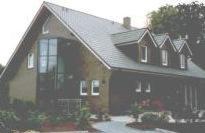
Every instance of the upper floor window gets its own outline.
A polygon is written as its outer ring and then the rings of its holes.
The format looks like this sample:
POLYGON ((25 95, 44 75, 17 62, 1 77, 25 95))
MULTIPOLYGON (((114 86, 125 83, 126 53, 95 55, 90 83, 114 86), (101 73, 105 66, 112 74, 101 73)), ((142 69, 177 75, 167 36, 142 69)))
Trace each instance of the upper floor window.
POLYGON ((167 66, 168 64, 168 51, 167 50, 163 50, 161 51, 161 55, 162 59, 161 57, 162 61, 162 65, 164 66, 167 66))
POLYGON ((185 68, 185 56, 186 55, 182 54, 180 56, 180 68, 183 69, 185 68))
POLYGON ((87 94, 87 86, 86 81, 82 80, 81 82, 80 80, 80 95, 82 96, 86 96, 87 94))
POLYGON ((48 26, 48 23, 51 17, 49 16, 45 22, 42 27, 42 34, 48 34, 49 32, 49 30, 47 26, 48 26))
POLYGON ((100 81, 98 80, 93 80, 92 83, 92 95, 99 95, 100 83, 100 81))
POLYGON ((34 67, 34 53, 29 53, 28 56, 28 61, 27 66, 29 69, 34 67))
POLYGON ((142 62, 146 63, 147 61, 147 46, 140 46, 141 56, 141 62, 142 62))

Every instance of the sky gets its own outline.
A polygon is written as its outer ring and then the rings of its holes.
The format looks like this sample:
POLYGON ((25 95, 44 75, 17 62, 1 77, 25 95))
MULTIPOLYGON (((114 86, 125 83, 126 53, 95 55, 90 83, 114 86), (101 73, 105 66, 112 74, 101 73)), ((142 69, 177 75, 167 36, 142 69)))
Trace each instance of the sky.
MULTIPOLYGON (((147 23, 147 14, 154 10, 156 10, 160 7, 167 4, 176 5, 179 3, 189 3, 196 0, 46 0, 49 2, 61 5, 66 7, 84 12, 121 23, 123 18, 123 17, 127 16, 131 17, 131 25, 139 28, 146 27, 147 23)), ((1 38, 0 47, 0 64, 6 65, 6 64, 11 56, 23 35, 38 10, 43 2, 43 0, 2 0, 0 3, 0 18, 1 16, 0 25, 0 40, 1 38)), ((197 0, 200 2, 205 2, 205 0, 197 0)))

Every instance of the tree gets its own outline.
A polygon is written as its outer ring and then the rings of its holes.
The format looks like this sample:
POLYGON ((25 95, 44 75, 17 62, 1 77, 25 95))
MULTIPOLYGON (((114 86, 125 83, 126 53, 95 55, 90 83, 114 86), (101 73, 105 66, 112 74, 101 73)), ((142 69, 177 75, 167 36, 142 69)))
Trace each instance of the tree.
POLYGON ((149 26, 154 33, 169 33, 172 38, 178 38, 179 36, 186 37, 189 44, 190 45, 194 55, 193 57, 193 61, 199 65, 205 68, 205 61, 203 61, 202 57, 205 56, 205 7, 203 3, 195 2, 193 2, 189 4, 179 4, 176 6, 167 5, 159 8, 157 11, 154 11, 150 13, 148 18, 150 21, 149 26))
POLYGON ((176 31, 178 30, 177 24, 175 22, 178 12, 177 13, 176 7, 175 7, 171 5, 168 5, 160 7, 157 11, 154 11, 149 14, 148 13, 148 17, 150 24, 149 22, 149 27, 153 32, 157 34, 164 33, 168 33, 171 35, 169 36, 174 36, 178 35, 176 31))

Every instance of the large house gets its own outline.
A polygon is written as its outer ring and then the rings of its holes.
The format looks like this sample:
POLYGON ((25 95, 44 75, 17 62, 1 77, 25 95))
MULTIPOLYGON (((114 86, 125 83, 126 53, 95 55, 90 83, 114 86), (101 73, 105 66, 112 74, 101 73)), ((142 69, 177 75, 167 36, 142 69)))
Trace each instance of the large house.
POLYGON ((123 112, 127 111, 134 102, 147 98, 152 99, 158 98, 165 104, 167 109, 170 110, 177 107, 188 106, 192 109, 200 109, 203 103, 201 96, 203 89, 201 86, 205 79, 205 72, 191 61, 192 52, 185 39, 172 40, 167 33, 158 35, 152 33, 146 28, 139 29, 131 26, 130 17, 125 17, 122 24, 102 18, 49 3, 44 2, 31 23, 5 68, 1 76, 1 89, 8 94, 10 102, 16 99, 34 102, 41 106, 48 106, 59 103, 55 101, 66 100, 69 102, 79 101, 86 101, 90 106, 93 111, 103 111, 111 113, 123 112))

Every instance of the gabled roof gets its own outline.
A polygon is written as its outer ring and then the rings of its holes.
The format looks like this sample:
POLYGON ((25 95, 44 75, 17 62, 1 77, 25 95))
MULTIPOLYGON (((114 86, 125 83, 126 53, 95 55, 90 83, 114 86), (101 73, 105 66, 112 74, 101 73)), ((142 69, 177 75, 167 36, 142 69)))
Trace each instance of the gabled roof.
MULTIPOLYGON (((154 65, 142 64, 137 62, 133 60, 127 56, 115 46, 117 39, 113 39, 113 35, 117 34, 121 35, 120 32, 128 32, 128 29, 124 28, 122 24, 98 17, 81 12, 70 9, 60 6, 45 2, 44 2, 42 6, 39 11, 40 12, 42 11, 42 7, 44 7, 52 13, 70 32, 74 34, 81 43, 92 53, 109 69, 118 70, 118 69, 127 71, 125 70, 147 73, 151 73, 160 75, 173 76, 185 76, 190 77, 205 78, 205 72, 197 66, 191 61, 189 61, 189 67, 187 71, 171 68, 167 68, 154 65)), ((3 77, 4 73, 7 71, 8 67, 11 63, 11 61, 15 61, 12 56, 5 69, 1 77, 3 77)), ((18 52, 18 48, 22 46, 21 41, 14 55, 18 52)), ((132 27, 132 31, 129 32, 135 32, 135 28, 132 27)), ((139 37, 143 33, 143 29, 140 33, 139 37)), ((24 35, 22 39, 23 40, 25 39, 26 35, 24 35)), ((149 31, 146 32, 149 34, 152 36, 149 31)), ((32 20, 36 22, 36 19, 32 20)), ((29 33, 27 31, 25 34, 29 33)), ((32 27, 32 23, 31 25, 30 27, 32 27)), ((30 30, 30 28, 27 29, 30 30)))
POLYGON ((170 43, 175 52, 177 52, 177 50, 175 46, 169 36, 170 35, 164 34, 162 34, 156 35, 155 34, 153 35, 157 43, 157 44, 160 48, 164 45, 167 40, 169 40, 170 43))
POLYGON ((176 47, 178 52, 180 53, 181 51, 184 47, 185 45, 187 47, 190 54, 190 55, 194 55, 193 54, 188 44, 187 45, 187 41, 184 39, 175 39, 177 40, 173 40, 173 42, 175 46, 176 47))
POLYGON ((139 43, 143 38, 146 34, 148 34, 152 41, 156 48, 157 46, 157 45, 152 35, 150 34, 149 29, 145 28, 141 28, 143 29, 128 30, 130 31, 115 33, 111 35, 111 37, 114 45, 115 44, 116 46, 127 45, 135 43, 139 43))

